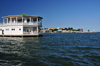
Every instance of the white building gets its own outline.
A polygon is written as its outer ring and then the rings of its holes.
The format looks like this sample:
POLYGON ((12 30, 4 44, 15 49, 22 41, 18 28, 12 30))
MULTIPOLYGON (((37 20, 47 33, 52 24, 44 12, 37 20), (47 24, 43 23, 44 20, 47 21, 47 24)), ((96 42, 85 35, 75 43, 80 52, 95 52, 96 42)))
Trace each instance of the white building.
POLYGON ((42 19, 44 18, 37 16, 23 15, 16 15, 12 16, 8 16, 2 17, 3 19, 3 24, 0 24, 0 36, 23 36, 21 37, 26 36, 38 36, 42 35, 41 30, 40 32, 40 28, 42 28, 42 19))

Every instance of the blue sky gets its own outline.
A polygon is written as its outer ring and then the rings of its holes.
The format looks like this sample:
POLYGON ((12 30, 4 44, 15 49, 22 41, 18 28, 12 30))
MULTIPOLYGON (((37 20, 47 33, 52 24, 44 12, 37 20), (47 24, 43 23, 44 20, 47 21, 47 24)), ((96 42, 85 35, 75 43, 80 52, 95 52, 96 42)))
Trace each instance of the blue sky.
POLYGON ((64 27, 62 28, 68 27, 72 27, 76 29, 82 28, 84 31, 88 31, 89 28, 90 31, 94 31, 92 30, 95 29, 95 31, 100 31, 100 0, 0 0, 0 22, 3 22, 2 17, 4 16, 13 15, 26 14, 31 15, 35 15, 43 17, 43 28, 56 27, 56 28, 59 27, 64 27))

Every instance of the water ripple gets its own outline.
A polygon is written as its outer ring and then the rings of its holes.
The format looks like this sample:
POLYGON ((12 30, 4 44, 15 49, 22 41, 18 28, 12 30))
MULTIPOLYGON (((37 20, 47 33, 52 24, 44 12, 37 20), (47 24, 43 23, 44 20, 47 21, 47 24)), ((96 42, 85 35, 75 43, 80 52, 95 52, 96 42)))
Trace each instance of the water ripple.
POLYGON ((100 39, 100 33, 58 33, 50 34, 52 33, 47 33, 42 37, 23 37, 25 38, 17 37, 0 37, 0 65, 3 66, 100 66, 100 39))

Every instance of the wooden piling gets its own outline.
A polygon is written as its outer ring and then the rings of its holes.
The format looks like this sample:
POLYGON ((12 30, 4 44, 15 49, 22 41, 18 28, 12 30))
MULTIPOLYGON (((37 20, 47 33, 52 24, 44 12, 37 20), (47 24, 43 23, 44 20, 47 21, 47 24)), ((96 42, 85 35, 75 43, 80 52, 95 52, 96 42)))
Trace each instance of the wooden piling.
POLYGON ((23 35, 22 36, 23 38, 23 35))

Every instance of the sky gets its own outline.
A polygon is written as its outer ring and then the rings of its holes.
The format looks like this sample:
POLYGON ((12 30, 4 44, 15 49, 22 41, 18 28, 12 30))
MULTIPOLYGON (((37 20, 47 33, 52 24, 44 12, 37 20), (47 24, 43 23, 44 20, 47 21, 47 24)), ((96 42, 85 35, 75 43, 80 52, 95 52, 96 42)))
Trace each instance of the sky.
POLYGON ((2 17, 4 16, 13 15, 26 14, 35 16, 39 16, 43 17, 42 24, 44 29, 45 28, 56 27, 54 28, 60 27, 64 28, 73 27, 75 29, 83 29, 83 31, 89 31, 87 30, 93 31, 93 29, 100 32, 100 0, 0 0, 0 22, 4 22, 3 21, 2 17))

